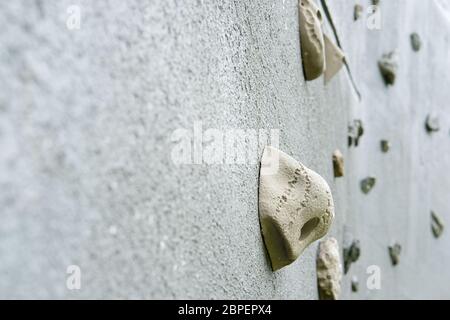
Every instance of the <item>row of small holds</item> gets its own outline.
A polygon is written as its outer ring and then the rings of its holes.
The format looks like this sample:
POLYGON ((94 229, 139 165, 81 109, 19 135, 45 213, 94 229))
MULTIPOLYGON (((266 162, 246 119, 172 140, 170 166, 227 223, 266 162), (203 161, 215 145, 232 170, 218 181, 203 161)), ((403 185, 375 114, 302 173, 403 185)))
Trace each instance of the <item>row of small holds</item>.
MULTIPOLYGON (((338 241, 334 238, 328 238, 320 242, 318 249, 316 264, 319 299, 324 300, 338 300, 341 292, 342 268, 340 257, 338 241)), ((348 273, 351 265, 359 259, 361 252, 359 240, 354 240, 351 245, 343 249, 343 254, 344 264, 343 268, 344 274, 348 273)), ((388 253, 393 266, 398 265, 402 248, 400 244, 396 243, 388 247, 388 253)), ((443 224, 439 217, 433 212, 431 212, 432 220, 432 228, 433 234, 436 238, 440 236, 443 230, 443 224)), ((359 289, 359 282, 357 276, 353 275, 351 278, 351 291, 356 293, 359 289)))

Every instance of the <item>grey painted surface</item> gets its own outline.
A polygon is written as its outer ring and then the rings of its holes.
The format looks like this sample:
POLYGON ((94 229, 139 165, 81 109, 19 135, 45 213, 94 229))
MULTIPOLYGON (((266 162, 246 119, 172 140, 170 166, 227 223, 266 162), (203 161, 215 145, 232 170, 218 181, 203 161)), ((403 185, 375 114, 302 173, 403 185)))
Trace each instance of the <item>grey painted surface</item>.
MULTIPOLYGON (((326 88, 321 80, 305 83, 302 72, 296 0, 274 1, 106 1, 5 1, 0 4, 0 217, 0 298, 224 298, 317 299, 315 263, 316 242, 294 264, 273 274, 260 236, 257 209, 258 165, 175 165, 171 158, 173 133, 182 127, 193 131, 194 123, 201 121, 205 129, 280 129, 280 148, 324 176, 331 186, 336 206, 336 219, 331 231, 341 244, 354 238, 361 240, 361 257, 343 280, 343 298, 450 298, 450 236, 447 231, 437 241, 431 235, 429 212, 433 208, 445 221, 450 221, 448 194, 450 187, 450 130, 448 74, 450 67, 450 10, 446 1, 382 1, 382 30, 367 30, 364 19, 353 23, 353 1, 328 1, 353 76, 363 98, 358 102, 344 69, 326 88), (377 58, 396 47, 400 50, 400 67, 396 86, 386 89, 377 68, 377 58), (363 119, 366 131, 357 149, 347 149, 347 122, 356 117, 363 119), (331 153, 339 147, 346 158, 346 177, 335 180, 332 175, 331 153), (74 264, 82 268, 81 289, 73 291, 66 289, 66 267, 74 264), (381 290, 366 290, 366 267, 374 264, 381 267, 381 290), (81 29, 66 29, 67 7, 73 3, 81 7, 81 29), (429 136, 424 129, 424 121, 429 110, 440 115, 442 131, 429 136), (403 247, 399 265, 393 268, 386 247, 397 240, 403 247), (361 194, 358 182, 369 174, 377 176, 377 185, 369 195, 361 194), (410 49, 409 34, 416 30, 423 39, 423 50, 416 54, 410 49), (387 137, 393 144, 388 155, 380 152, 379 140, 387 137), (359 275, 360 293, 350 293, 350 276, 359 275)), ((359 1, 366 7, 370 1, 359 1)))

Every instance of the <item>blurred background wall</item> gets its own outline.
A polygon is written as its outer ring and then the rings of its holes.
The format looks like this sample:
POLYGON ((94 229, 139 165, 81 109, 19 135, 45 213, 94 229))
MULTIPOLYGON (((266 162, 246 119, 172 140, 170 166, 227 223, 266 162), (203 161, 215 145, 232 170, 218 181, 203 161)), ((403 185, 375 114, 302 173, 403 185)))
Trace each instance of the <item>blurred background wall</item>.
MULTIPOLYGON (((326 0, 338 37, 347 57, 350 73, 345 68, 325 87, 322 79, 306 83, 303 75, 299 41, 297 0, 100 1, 1 1, 0 7, 0 298, 218 298, 317 299, 315 261, 317 242, 310 246, 295 263, 273 274, 262 241, 258 217, 258 164, 176 164, 173 160, 176 132, 185 132, 190 139, 196 125, 220 130, 239 129, 279 130, 279 148, 322 175, 332 187, 337 216, 329 235, 337 238, 342 249, 355 239, 360 241, 361 255, 342 280, 342 298, 450 298, 450 233, 447 229, 438 240, 432 236, 429 211, 433 210, 446 222, 450 222, 450 86, 450 7, 446 0, 380 0, 380 29, 367 28, 370 1, 326 0), (398 49, 399 65, 395 86, 385 87, 376 63, 383 54, 398 49), (365 131, 358 148, 347 147, 347 126, 354 119, 362 119, 365 131), (345 177, 333 179, 331 156, 336 148, 345 154, 345 177), (382 288, 373 291, 366 287, 368 266, 379 266, 382 288), (67 267, 75 265, 81 273, 81 289, 69 291, 67 267), (425 118, 432 112, 439 118, 441 130, 430 135, 425 129, 425 118), (394 267, 390 262, 387 246, 401 243, 400 263, 394 267), (360 181, 368 176, 376 177, 375 187, 367 196, 360 191, 360 181), (423 41, 419 53, 411 50, 410 33, 417 32, 423 41), (362 4, 364 11, 358 22, 353 20, 354 4, 362 4), (387 154, 380 151, 380 139, 390 140, 391 148, 387 154), (356 276, 359 280, 359 291, 352 294, 349 282, 356 276)), ((324 30, 334 39, 330 23, 325 19, 324 30)))

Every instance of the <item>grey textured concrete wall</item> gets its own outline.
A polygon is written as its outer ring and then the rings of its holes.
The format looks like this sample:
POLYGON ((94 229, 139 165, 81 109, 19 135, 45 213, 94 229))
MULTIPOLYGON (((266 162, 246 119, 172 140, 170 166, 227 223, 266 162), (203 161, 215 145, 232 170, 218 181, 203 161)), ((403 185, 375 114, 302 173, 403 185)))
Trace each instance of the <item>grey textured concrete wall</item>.
MULTIPOLYGON (((174 131, 183 127, 191 131, 197 121, 205 128, 234 129, 280 129, 280 148, 324 176, 332 188, 337 214, 331 233, 342 245, 353 238, 361 240, 361 257, 344 277, 342 298, 450 298, 450 233, 434 240, 430 230, 430 210, 435 210, 445 220, 450 222, 450 130, 448 75, 450 68, 450 8, 445 0, 424 1, 412 0, 381 1, 382 30, 368 30, 365 19, 353 22, 353 1, 327 1, 341 42, 347 55, 351 73, 362 95, 358 101, 345 69, 327 87, 319 80, 305 84, 302 69, 298 28, 297 0, 201 1, 116 1, 2 1, 0 5, 0 215, 0 298, 254 298, 317 299, 314 243, 295 263, 273 274, 260 235, 257 207, 258 165, 175 165, 171 157, 174 131), (394 48, 399 48, 400 66, 396 85, 386 89, 378 72, 377 59, 394 48), (353 118, 363 119, 366 131, 358 148, 347 149, 347 125, 353 118), (337 147, 345 153, 346 177, 334 180, 332 172, 331 154, 337 147), (368 290, 365 284, 369 264, 381 267, 381 290, 368 290), (81 267, 81 290, 66 289, 68 265, 81 267), (424 129, 425 116, 432 110, 440 116, 442 130, 430 136, 424 129), (75 4, 81 9, 81 29, 67 29, 68 7, 75 4), (392 267, 386 247, 396 241, 403 247, 399 266, 392 267), (369 175, 377 176, 377 184, 369 195, 361 194, 358 181, 369 175), (422 35, 423 49, 417 53, 412 52, 408 35, 414 31, 422 35), (380 152, 379 139, 390 139, 393 148, 386 155, 380 152), (351 276, 359 276, 360 292, 350 292, 351 276)), ((327 20, 324 29, 332 34, 327 20)), ((369 0, 360 1, 367 8, 369 0)))

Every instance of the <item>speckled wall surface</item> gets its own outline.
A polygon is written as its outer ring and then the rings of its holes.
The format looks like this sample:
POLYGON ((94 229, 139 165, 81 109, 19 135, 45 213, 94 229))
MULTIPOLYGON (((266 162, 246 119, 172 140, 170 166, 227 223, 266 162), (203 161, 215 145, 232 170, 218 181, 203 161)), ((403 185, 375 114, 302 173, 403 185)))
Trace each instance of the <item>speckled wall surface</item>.
MULTIPOLYGON (((342 246, 355 238, 361 241, 361 256, 343 279, 342 298, 450 298, 450 234, 447 229, 439 239, 433 238, 430 227, 430 210, 435 210, 444 221, 450 221, 450 120, 449 107, 450 33, 450 7, 446 1, 381 0, 382 30, 368 30, 365 13, 359 21, 353 22, 353 5, 358 2, 366 8, 370 1, 327 0, 328 6, 362 100, 358 100, 345 69, 326 88, 321 80, 305 83, 302 71, 298 26, 297 0, 257 1, 118 1, 1 1, 0 5, 0 298, 222 298, 317 299, 315 266, 316 242, 295 263, 273 274, 258 229, 258 164, 232 165, 177 165, 172 161, 173 133, 184 128, 190 131, 200 122, 204 129, 280 129, 280 148, 323 176, 331 186, 336 206, 336 219, 330 233, 342 246), (398 48, 400 61, 396 85, 385 87, 376 64, 382 54, 398 48), (356 117, 363 120, 365 131, 358 148, 347 148, 347 124, 356 117), (346 176, 334 180, 330 156, 337 147, 345 156, 346 176), (366 289, 366 267, 377 264, 381 271, 381 290, 366 289), (81 270, 81 290, 67 290, 67 266, 76 264, 81 270), (66 25, 69 5, 80 7, 81 29, 69 30, 66 25), (442 130, 430 135, 423 128, 428 112, 438 114, 442 130), (396 241, 403 246, 398 266, 392 267, 386 247, 396 241), (360 191, 359 181, 370 174, 378 178, 375 187, 367 196, 360 191), (412 52, 409 36, 411 32, 419 33, 423 42, 422 51, 412 52), (358 294, 350 291, 350 278, 357 275, 361 284, 358 294), (393 144, 388 154, 380 152, 379 140, 387 139, 393 144)), ((325 20, 325 31, 332 36, 330 25, 325 20)))

